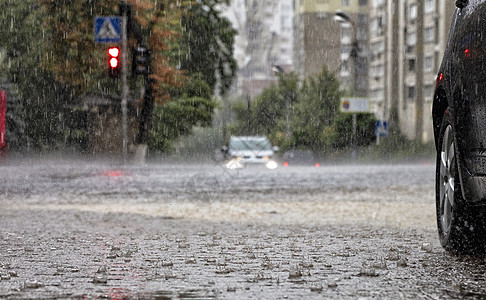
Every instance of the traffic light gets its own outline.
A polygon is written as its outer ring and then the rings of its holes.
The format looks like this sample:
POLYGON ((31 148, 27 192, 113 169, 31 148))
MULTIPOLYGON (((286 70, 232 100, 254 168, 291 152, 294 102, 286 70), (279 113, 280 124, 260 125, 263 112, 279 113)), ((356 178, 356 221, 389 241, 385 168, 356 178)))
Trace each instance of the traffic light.
POLYGON ((109 72, 110 76, 114 77, 118 77, 118 76, 120 72, 120 51, 118 47, 110 47, 108 50, 108 56, 109 72))
POLYGON ((150 52, 147 48, 143 47, 135 47, 132 52, 133 56, 132 63, 132 73, 134 76, 139 75, 146 75, 150 74, 150 52))

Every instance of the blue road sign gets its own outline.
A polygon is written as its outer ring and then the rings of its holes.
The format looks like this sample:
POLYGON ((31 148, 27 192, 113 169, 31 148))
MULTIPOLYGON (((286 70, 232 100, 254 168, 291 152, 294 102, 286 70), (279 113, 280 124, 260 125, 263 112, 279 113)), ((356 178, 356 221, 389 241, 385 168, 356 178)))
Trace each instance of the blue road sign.
POLYGON ((121 40, 121 18, 114 16, 99 16, 94 18, 94 35, 95 43, 119 43, 121 40))
POLYGON ((388 136, 388 125, 387 121, 376 121, 375 126, 375 135, 377 136, 384 137, 388 136))

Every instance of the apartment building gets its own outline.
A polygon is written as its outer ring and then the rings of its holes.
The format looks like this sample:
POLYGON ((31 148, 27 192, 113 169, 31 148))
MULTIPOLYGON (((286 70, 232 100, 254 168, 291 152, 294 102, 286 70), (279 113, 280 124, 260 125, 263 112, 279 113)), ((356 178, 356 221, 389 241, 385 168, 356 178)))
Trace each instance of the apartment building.
POLYGON ((454 8, 454 1, 432 0, 373 0, 370 4, 370 18, 369 37, 370 41, 369 72, 369 84, 371 108, 377 118, 391 122, 390 126, 398 126, 400 131, 409 139, 424 142, 429 142, 433 140, 431 113, 436 76, 447 40, 447 34, 450 26, 450 22, 454 8))
POLYGON ((302 79, 310 75, 319 73, 324 64, 338 76, 344 90, 370 99, 370 111, 374 113, 378 119, 387 121, 390 126, 396 126, 408 139, 428 142, 433 140, 431 114, 436 75, 446 43, 452 15, 455 8, 454 1, 432 0, 295 0, 294 34, 294 69, 302 79), (351 22, 338 23, 335 18, 336 11, 342 11, 350 18, 351 22), (354 39, 358 41, 359 53, 355 62, 352 55, 353 43, 354 39))
POLYGON ((251 99, 260 94, 263 89, 276 82, 277 78, 273 71, 275 65, 286 71, 290 71, 293 61, 293 17, 294 13, 293 0, 233 0, 228 7, 223 8, 223 14, 232 22, 233 26, 238 32, 235 45, 235 57, 239 65, 237 91, 251 99))
POLYGON ((359 96, 368 96, 368 53, 369 49, 368 36, 368 14, 369 0, 295 0, 294 34, 294 69, 301 79, 320 73, 325 64, 330 71, 335 73, 340 80, 342 89, 359 96), (338 22, 335 17, 337 10, 349 17, 349 22, 338 22), (357 42, 358 49, 355 60, 353 54, 354 42, 357 42))

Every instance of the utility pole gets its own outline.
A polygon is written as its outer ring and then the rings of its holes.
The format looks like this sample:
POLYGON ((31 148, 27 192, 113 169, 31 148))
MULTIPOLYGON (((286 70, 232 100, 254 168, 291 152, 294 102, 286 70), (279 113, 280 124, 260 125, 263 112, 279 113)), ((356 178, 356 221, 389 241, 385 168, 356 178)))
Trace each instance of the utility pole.
POLYGON ((121 52, 122 56, 122 68, 121 72, 122 86, 122 98, 121 102, 122 120, 122 126, 123 160, 125 164, 127 161, 127 124, 127 112, 128 92, 129 94, 127 79, 127 12, 127 5, 126 0, 122 0, 121 4, 122 12, 122 48, 121 52))

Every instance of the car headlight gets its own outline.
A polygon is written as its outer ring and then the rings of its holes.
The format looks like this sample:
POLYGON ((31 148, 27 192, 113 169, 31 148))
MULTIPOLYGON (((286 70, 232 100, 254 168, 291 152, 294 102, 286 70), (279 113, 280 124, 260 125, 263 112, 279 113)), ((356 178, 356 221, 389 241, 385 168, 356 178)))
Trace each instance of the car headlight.
POLYGON ((266 167, 270 169, 276 169, 278 165, 277 164, 275 161, 271 160, 270 162, 269 160, 266 164, 266 167))
POLYGON ((231 169, 239 169, 243 168, 243 164, 240 162, 241 158, 239 159, 232 159, 225 164, 226 168, 231 169))

